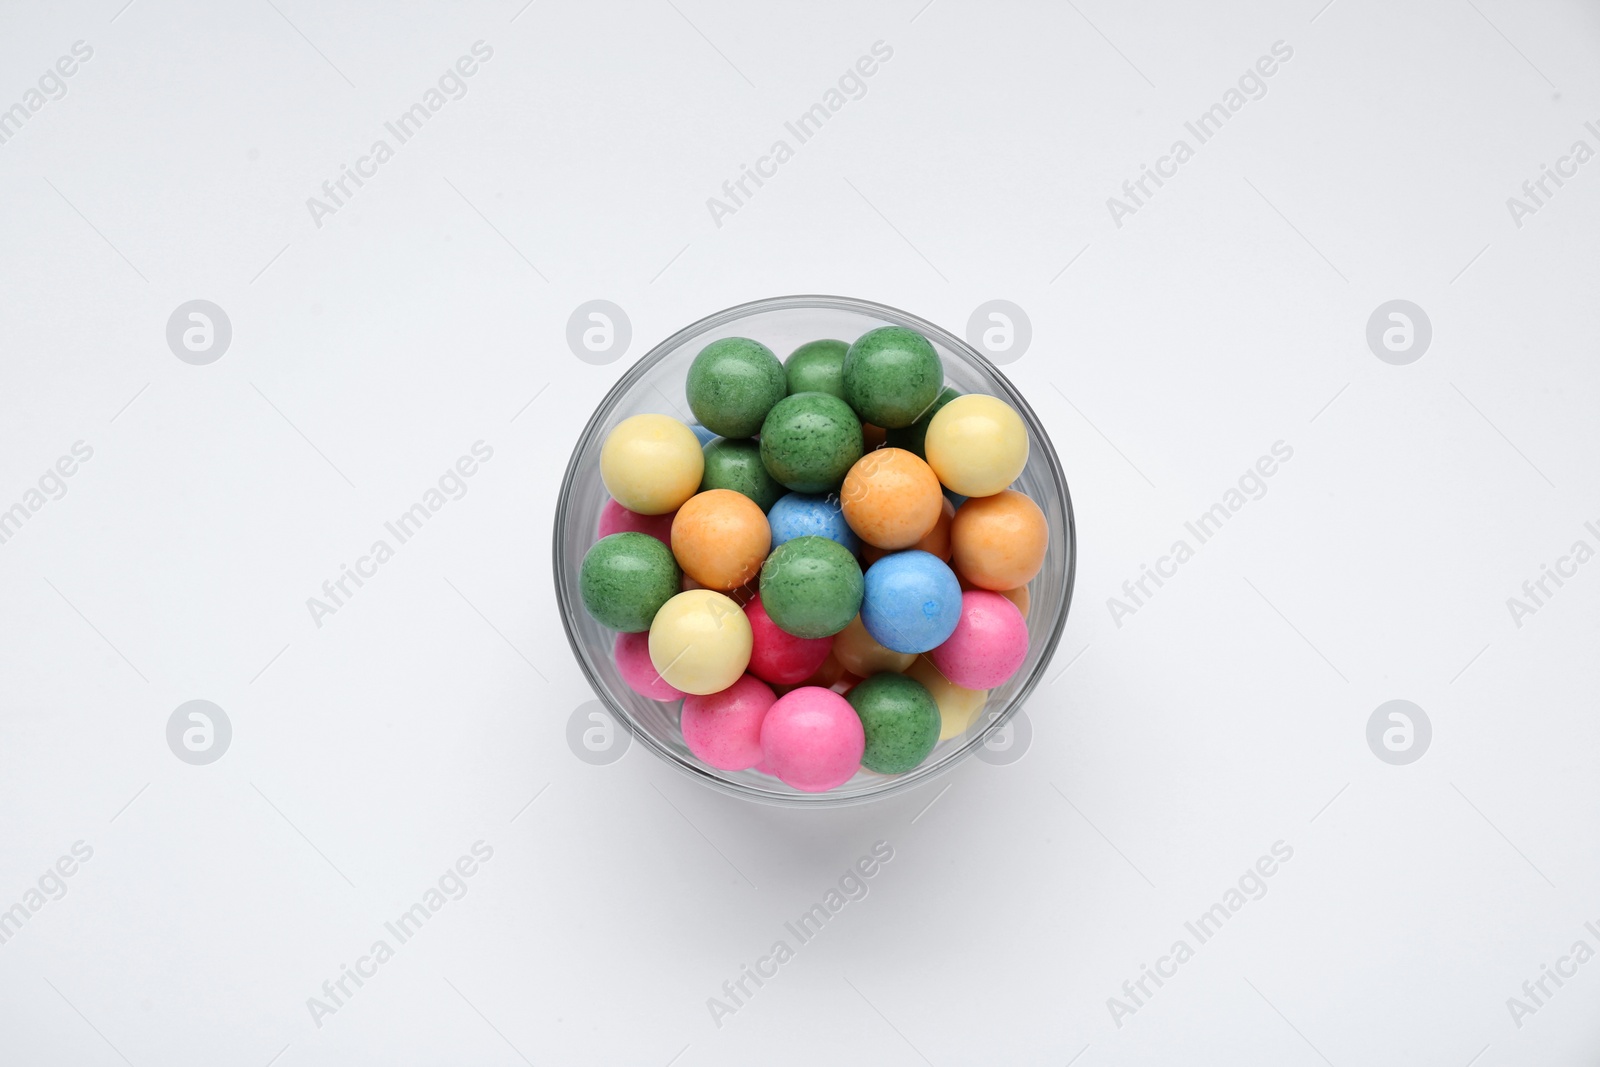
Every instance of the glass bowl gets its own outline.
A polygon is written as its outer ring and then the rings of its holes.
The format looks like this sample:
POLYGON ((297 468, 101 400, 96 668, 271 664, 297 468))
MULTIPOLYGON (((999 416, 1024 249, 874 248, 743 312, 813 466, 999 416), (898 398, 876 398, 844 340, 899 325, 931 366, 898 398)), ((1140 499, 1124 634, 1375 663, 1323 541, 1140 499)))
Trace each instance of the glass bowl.
POLYGON ((731 794, 768 803, 799 806, 824 806, 857 803, 908 791, 945 772, 972 754, 1021 707, 1041 678, 1058 644, 1069 611, 1075 570, 1076 541, 1070 496, 1060 465, 1043 426, 1016 387, 967 343, 932 323, 888 306, 845 297, 804 295, 771 298, 736 306, 703 318, 660 343, 628 371, 601 402, 579 438, 566 470, 556 510, 553 549, 555 586, 566 634, 585 676, 602 703, 650 752, 697 780, 731 794), (754 770, 723 772, 698 761, 684 744, 677 719, 681 702, 656 702, 636 693, 620 678, 612 655, 616 635, 588 616, 578 593, 580 560, 595 541, 598 518, 608 496, 599 475, 599 455, 606 436, 620 421, 640 413, 666 414, 693 423, 683 388, 689 365, 704 346, 720 337, 743 336, 762 342, 782 359, 804 342, 825 338, 852 341, 868 330, 885 325, 908 327, 926 336, 942 358, 947 383, 963 393, 985 393, 1004 399, 1021 414, 1031 437, 1027 466, 1013 485, 1041 506, 1052 534, 1043 568, 1030 584, 1029 651, 1023 664, 1007 683, 990 691, 988 702, 965 734, 940 742, 924 762, 909 773, 890 776, 862 770, 846 783, 826 793, 804 793, 754 770))

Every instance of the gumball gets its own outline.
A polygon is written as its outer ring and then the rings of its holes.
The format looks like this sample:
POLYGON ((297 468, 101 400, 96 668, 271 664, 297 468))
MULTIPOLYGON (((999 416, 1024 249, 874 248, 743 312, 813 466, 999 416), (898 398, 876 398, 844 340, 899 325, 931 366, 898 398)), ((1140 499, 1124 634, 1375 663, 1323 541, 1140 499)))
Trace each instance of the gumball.
POLYGON ((861 677, 867 677, 884 672, 905 672, 917 658, 915 654, 898 652, 886 647, 873 638, 858 615, 832 639, 832 653, 843 669, 861 677))
POLYGON ((896 549, 909 548, 935 527, 944 504, 939 482, 929 465, 904 449, 882 448, 862 456, 851 468, 845 478, 840 493, 843 514, 853 530, 865 541, 881 548, 896 549))
POLYGON ((1049 539, 1048 523, 1038 505, 1018 491, 1006 490, 991 496, 972 498, 956 509, 951 528, 951 562, 957 573, 979 588, 999 591, 1025 585, 1035 577, 1043 566, 1049 539))
POLYGON ((652 700, 668 702, 682 698, 686 695, 663 680, 649 658, 647 632, 619 633, 614 648, 614 657, 618 672, 626 684, 636 692, 652 700))
POLYGON ((704 447, 704 470, 700 487, 701 493, 713 489, 727 489, 746 495, 765 512, 786 492, 785 488, 775 481, 767 471, 760 457, 759 445, 753 440, 717 438, 704 447))
POLYGON ((848 672, 831 650, 828 656, 813 674, 803 681, 801 685, 825 688, 830 688, 839 683, 848 672))
POLYGON ((930 553, 912 550, 892 554, 872 565, 865 575, 861 619, 868 633, 885 647, 903 653, 923 653, 946 641, 957 626, 963 604, 959 582, 949 566, 930 553))
POLYGON ((790 786, 804 792, 824 792, 848 781, 859 769, 866 739, 860 718, 845 698, 827 689, 809 686, 794 690, 779 698, 767 711, 761 727, 761 760, 771 773, 790 786))
POLYGON ((713 489, 694 496, 679 509, 673 523, 671 538, 671 548, 684 572, 708 589, 728 592, 757 577, 770 545, 771 535, 767 520, 760 507, 748 497, 728 489, 713 489))
MULTIPOLYGON (((1015 604, 1026 620, 1031 600, 1029 585, 1025 585, 1007 590, 993 590, 1011 601, 1015 604)), ((972 589, 979 588, 958 574, 963 592, 972 589)))
POLYGON ((863 421, 889 429, 909 426, 929 410, 943 388, 943 370, 940 358, 930 342, 918 332, 899 326, 885 326, 866 332, 850 346, 842 365, 846 398, 863 421))
POLYGON ((866 769, 885 774, 900 774, 919 766, 937 744, 941 728, 941 716, 935 700, 926 688, 916 680, 897 673, 881 673, 866 679, 850 690, 847 699, 861 720, 865 741, 861 762, 866 769))
POLYGON ((596 537, 602 538, 618 532, 640 532, 656 538, 669 545, 673 513, 661 515, 644 515, 630 511, 613 499, 608 499, 602 509, 597 525, 596 537))
POLYGON ((752 648, 752 634, 748 619, 736 603, 722 593, 702 589, 677 593, 661 607, 650 626, 648 645, 651 662, 665 682, 688 694, 710 694, 727 688, 746 671, 752 648))
POLYGON ((883 446, 886 442, 887 432, 884 428, 868 423, 862 423, 863 445, 864 452, 870 452, 883 446))
POLYGON ((840 340, 817 340, 801 345, 784 361, 788 393, 792 395, 803 392, 821 392, 845 399, 842 369, 844 357, 849 347, 848 343, 840 340))
POLYGON ((606 489, 621 506, 644 515, 660 515, 672 512, 697 491, 703 474, 704 460, 700 443, 687 425, 669 416, 654 414, 639 414, 623 420, 607 436, 600 455, 600 474, 606 489))
POLYGON ((718 439, 718 436, 699 423, 693 423, 689 426, 702 447, 718 439))
POLYGON ((1005 490, 1024 470, 1029 455, 1029 439, 1027 427, 1015 409, 996 397, 974 394, 954 398, 941 408, 928 425, 925 444, 927 460, 942 483, 954 492, 971 498, 990 496, 1005 490))
POLYGON ((947 499, 941 496, 940 507, 940 514, 933 528, 911 547, 915 549, 929 552, 947 563, 951 557, 951 544, 950 533, 956 507, 947 499))
POLYGON ((855 558, 843 545, 819 536, 802 536, 786 542, 773 551, 761 568, 760 597, 773 622, 786 632, 804 638, 830 637, 844 628, 861 608, 864 580, 855 558))
POLYGON ((782 685, 795 685, 803 682, 818 672, 832 651, 834 639, 825 637, 813 639, 800 638, 783 631, 770 618, 757 596, 745 605, 744 610, 751 627, 753 643, 748 672, 770 683, 782 685))
MULTIPOLYGON (((941 509, 939 517, 932 529, 909 548, 928 552, 948 563, 951 557, 950 530, 955 508, 948 499, 941 498, 941 509)), ((863 566, 870 566, 894 551, 869 544, 863 544, 861 555, 863 566)))
POLYGON ((748 338, 730 337, 711 342, 696 356, 687 374, 685 389, 689 405, 695 416, 706 428, 723 437, 746 438, 756 435, 770 409, 785 395, 787 388, 783 365, 767 347, 748 338))
POLYGON ((941 391, 930 409, 909 426, 886 431, 886 443, 891 447, 901 448, 911 452, 921 458, 926 459, 925 448, 925 438, 928 426, 932 419, 942 407, 961 394, 952 387, 946 387, 941 391))
MULTIPOLYGON (((756 583, 753 581, 730 590, 716 590, 724 593, 742 608, 758 595, 756 583)), ((694 589, 703 589, 708 588, 685 573, 681 586, 681 591, 686 591, 694 589)))
POLYGON ((771 528, 773 549, 797 537, 810 535, 821 536, 836 541, 854 553, 861 548, 860 539, 846 521, 837 498, 831 495, 789 493, 779 499, 769 511, 767 516, 771 528))
POLYGON ((580 564, 579 589, 585 607, 598 622, 610 629, 625 632, 639 632, 649 629, 658 610, 678 593, 681 573, 670 549, 656 538, 640 532, 621 532, 602 538, 589 548, 580 564))
POLYGON ((775 404, 761 426, 760 452, 764 465, 775 480, 792 490, 809 493, 821 493, 836 489, 863 451, 861 424, 848 404, 834 396, 817 391, 792 394, 775 404))
POLYGON ((1026 623, 1016 605, 998 593, 980 589, 962 593, 960 619, 948 639, 928 653, 928 658, 949 681, 966 688, 987 689, 1001 685, 1013 675, 1026 658, 1029 639, 1026 623))
POLYGON ((680 715, 680 725, 685 743, 696 757, 715 768, 723 770, 741 770, 753 767, 762 761, 761 734, 763 720, 777 697, 762 680, 745 673, 726 689, 710 694, 692 694, 686 697, 680 715))
POLYGON ((941 720, 939 741, 959 736, 967 731, 985 705, 988 695, 987 690, 965 688, 951 683, 925 655, 918 657, 915 663, 905 673, 922 684, 929 692, 939 709, 941 720))

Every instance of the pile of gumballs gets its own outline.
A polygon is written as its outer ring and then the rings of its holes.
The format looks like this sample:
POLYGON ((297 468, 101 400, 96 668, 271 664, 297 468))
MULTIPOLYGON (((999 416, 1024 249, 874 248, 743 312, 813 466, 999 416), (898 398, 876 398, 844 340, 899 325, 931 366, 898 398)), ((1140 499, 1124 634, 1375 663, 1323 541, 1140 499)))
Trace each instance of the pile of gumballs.
POLYGON ((806 793, 833 790, 862 770, 891 776, 915 769, 941 741, 967 732, 993 688, 1006 682, 1027 658, 1029 585, 1044 563, 1050 530, 1035 501, 1009 487, 1027 464, 1030 436, 1018 411, 996 397, 946 388, 941 358, 925 336, 904 327, 885 325, 853 341, 820 340, 801 345, 782 363, 768 347, 745 337, 723 337, 698 352, 684 386, 697 426, 660 414, 632 415, 609 432, 600 455, 600 475, 610 495, 578 575, 582 603, 597 622, 618 633, 613 652, 619 677, 647 699, 682 703, 679 719, 684 743, 696 758, 721 771, 757 770, 806 793))

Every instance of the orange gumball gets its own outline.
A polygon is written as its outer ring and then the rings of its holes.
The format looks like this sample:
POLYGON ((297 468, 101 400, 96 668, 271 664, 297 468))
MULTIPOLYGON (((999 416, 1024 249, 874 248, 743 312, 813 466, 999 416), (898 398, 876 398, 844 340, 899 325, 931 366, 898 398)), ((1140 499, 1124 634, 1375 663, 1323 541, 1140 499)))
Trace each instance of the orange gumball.
POLYGON ((951 560, 951 529, 955 512, 955 506, 941 493, 941 511, 932 529, 914 544, 912 548, 928 552, 947 562, 951 560))
POLYGON ((933 529, 939 520, 944 499, 939 481, 926 462, 908 450, 886 447, 866 454, 851 467, 840 491, 841 507, 847 523, 865 541, 880 548, 895 550, 910 548, 933 529))
MULTIPOLYGON (((909 548, 928 552, 949 563, 951 556, 950 530, 955 512, 954 505, 941 494, 942 505, 939 516, 932 529, 909 548)), ((869 543, 863 543, 861 555, 863 570, 893 552, 869 543)))
POLYGON ((671 531, 671 550, 686 575, 707 589, 728 592, 746 584, 757 576, 770 548, 771 534, 769 524, 759 505, 743 494, 727 489, 712 489, 695 495, 682 505, 673 520, 671 531))
POLYGON ((1048 524, 1042 510, 1030 498, 1015 490, 1005 490, 992 496, 968 499, 956 512, 951 525, 951 562, 958 575, 979 588, 1000 592, 1026 585, 1042 568, 1049 540, 1048 524))
POLYGON ((862 423, 863 443, 863 452, 870 452, 879 448, 885 443, 887 432, 884 428, 868 423, 862 423))

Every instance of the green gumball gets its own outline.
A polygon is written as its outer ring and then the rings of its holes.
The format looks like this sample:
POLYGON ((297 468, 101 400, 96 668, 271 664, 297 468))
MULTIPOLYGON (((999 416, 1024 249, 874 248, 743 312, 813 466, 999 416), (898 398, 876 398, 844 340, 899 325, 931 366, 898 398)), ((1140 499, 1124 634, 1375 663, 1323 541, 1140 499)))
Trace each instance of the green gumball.
POLYGON ((860 421, 847 403, 837 397, 822 392, 802 392, 787 397, 774 405, 761 427, 760 453, 765 467, 774 479, 791 490, 808 493, 820 493, 838 489, 853 463, 862 457, 864 446, 860 421))
POLYGON ((658 609, 681 590, 682 573, 669 547, 655 537, 640 532, 621 532, 599 539, 586 553, 580 566, 579 585, 581 599, 589 612, 603 627, 622 632, 648 631, 658 609))
POLYGON ((849 348, 848 343, 840 340, 825 339, 809 342, 800 346, 784 362, 789 395, 804 392, 822 392, 846 400, 843 379, 843 360, 849 348))
POLYGON ((729 489, 750 497, 765 513, 788 491, 768 473, 762 461, 759 445, 753 440, 717 438, 704 446, 704 469, 700 492, 715 489, 729 489))
POLYGON ((861 763, 867 769, 886 774, 899 774, 913 769, 923 762, 936 745, 941 729, 941 716, 934 698, 921 683, 905 675, 894 673, 879 673, 861 682, 849 691, 846 698, 860 717, 865 735, 865 748, 861 763))
POLYGON ((797 637, 811 639, 829 637, 846 628, 860 610, 864 589, 863 576, 855 556, 842 544, 822 536, 808 535, 789 540, 773 551, 762 567, 759 584, 761 602, 771 620, 782 630, 797 637))
POLYGON ((843 363, 844 386, 847 400, 863 421, 888 429, 908 427, 930 410, 944 385, 942 361, 930 342, 920 334, 904 327, 886 326, 866 332, 850 346, 843 363))
POLYGON ((925 441, 928 425, 940 409, 961 394, 953 388, 947 387, 940 392, 930 409, 909 426, 887 430, 885 444, 890 447, 900 448, 911 452, 921 458, 926 459, 925 450, 925 441))
POLYGON ((783 366, 767 346, 747 338, 731 337, 715 341, 704 347, 691 364, 685 385, 687 399, 695 418, 714 434, 729 438, 749 438, 759 431, 768 412, 787 393, 787 381, 783 366))

